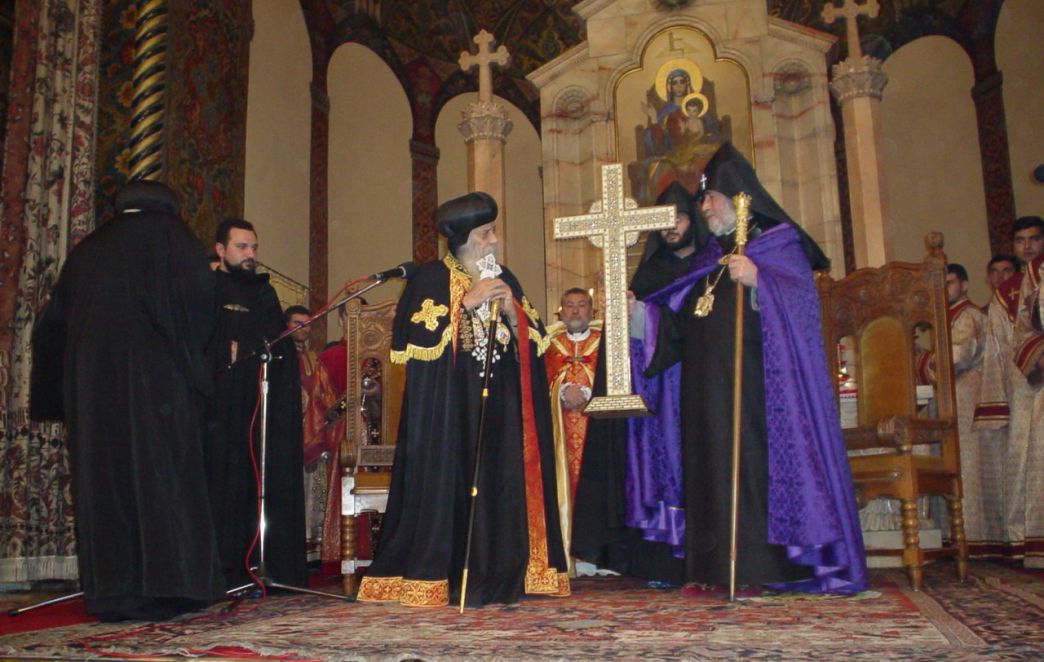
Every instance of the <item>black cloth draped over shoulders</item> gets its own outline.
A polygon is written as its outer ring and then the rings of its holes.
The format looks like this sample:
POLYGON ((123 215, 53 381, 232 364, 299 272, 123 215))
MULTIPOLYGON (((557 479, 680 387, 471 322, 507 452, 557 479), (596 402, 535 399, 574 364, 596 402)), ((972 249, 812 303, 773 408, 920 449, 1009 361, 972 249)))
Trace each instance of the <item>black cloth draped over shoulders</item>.
MULTIPOLYGON (((389 499, 377 554, 360 588, 359 600, 396 601, 412 606, 436 606, 459 601, 464 558, 471 473, 475 459, 481 397, 485 325, 460 305, 471 279, 450 258, 422 266, 407 285, 399 301, 394 323, 392 359, 406 364, 406 380, 389 499)), ((507 268, 500 276, 512 289, 520 319, 518 336, 498 334, 488 396, 466 604, 513 603, 524 594, 560 595, 568 591, 567 568, 557 511, 552 434, 548 396, 541 355, 545 342, 543 325, 527 302, 516 278, 507 268)), ((500 323, 505 332, 511 329, 503 316, 500 323)))
POLYGON ((119 215, 87 237, 69 255, 50 302, 33 331, 32 413, 37 418, 63 417, 67 425, 80 581, 88 613, 115 618, 164 618, 220 598, 224 590, 204 468, 204 401, 213 391, 203 352, 214 321, 212 278, 203 249, 179 218, 159 211, 119 215))

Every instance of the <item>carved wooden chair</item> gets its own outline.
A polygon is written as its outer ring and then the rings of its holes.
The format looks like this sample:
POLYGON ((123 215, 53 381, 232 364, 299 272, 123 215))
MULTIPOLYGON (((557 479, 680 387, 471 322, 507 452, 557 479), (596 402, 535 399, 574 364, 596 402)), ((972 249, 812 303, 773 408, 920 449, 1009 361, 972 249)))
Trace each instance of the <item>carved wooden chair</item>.
POLYGON ((357 570, 370 564, 370 559, 358 559, 360 522, 370 518, 359 518, 364 514, 383 511, 386 506, 405 376, 404 366, 392 364, 390 360, 391 333, 396 301, 365 305, 354 299, 346 304, 345 319, 345 336, 347 344, 347 388, 345 400, 345 437, 342 442, 340 457, 341 472, 342 556, 341 570, 345 594, 355 592, 357 570))
MULTIPOLYGON (((855 377, 858 396, 858 426, 843 430, 860 509, 875 497, 888 497, 900 500, 903 549, 867 549, 868 556, 883 555, 900 556, 915 591, 921 589, 923 564, 936 557, 954 556, 960 581, 966 577, 967 548, 964 531, 957 423, 943 261, 930 256, 925 263, 889 263, 881 268, 863 268, 838 281, 822 275, 817 278, 825 346, 834 349, 843 338, 853 342, 856 356, 855 377), (946 351, 936 351, 935 413, 931 417, 918 410, 916 394, 914 328, 927 325, 932 346, 946 351), (920 547, 918 497, 941 494, 946 500, 950 525, 949 538, 941 548, 928 550, 920 547), (914 452, 914 445, 931 444, 931 455, 914 452)), ((838 352, 826 351, 832 376, 839 374, 838 352)))

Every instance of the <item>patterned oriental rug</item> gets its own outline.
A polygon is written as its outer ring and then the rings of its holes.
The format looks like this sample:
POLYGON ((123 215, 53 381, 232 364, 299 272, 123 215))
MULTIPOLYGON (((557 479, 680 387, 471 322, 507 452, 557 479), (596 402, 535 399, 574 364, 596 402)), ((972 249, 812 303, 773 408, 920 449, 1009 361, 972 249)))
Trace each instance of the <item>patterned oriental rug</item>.
POLYGON ((951 563, 935 563, 926 569, 924 592, 914 593, 899 570, 876 571, 871 591, 852 598, 799 596, 791 594, 762 595, 729 605, 721 594, 684 595, 678 590, 653 590, 634 580, 619 578, 585 578, 574 582, 572 597, 528 599, 516 605, 469 610, 460 616, 455 608, 419 609, 369 603, 347 603, 311 596, 281 594, 254 602, 225 617, 216 606, 209 613, 162 624, 82 624, 0 637, 0 655, 8 658, 61 659, 214 657, 243 659, 398 661, 521 660, 694 660, 742 657, 749 659, 901 659, 905 660, 1040 659, 1044 654, 1044 575, 984 562, 971 564, 968 583, 957 584, 951 563))

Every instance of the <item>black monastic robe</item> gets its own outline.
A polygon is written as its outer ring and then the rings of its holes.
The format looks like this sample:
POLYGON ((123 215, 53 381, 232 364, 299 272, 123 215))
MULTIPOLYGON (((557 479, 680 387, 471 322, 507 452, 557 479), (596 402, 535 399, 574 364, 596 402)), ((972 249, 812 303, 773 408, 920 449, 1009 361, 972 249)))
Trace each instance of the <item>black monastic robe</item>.
MULTIPOLYGON (((360 587, 359 600, 396 601, 412 606, 436 606, 459 601, 468 525, 469 495, 478 431, 485 333, 478 317, 464 310, 461 299, 471 286, 470 275, 449 255, 442 261, 423 265, 407 285, 398 304, 394 323, 392 359, 407 364, 406 383, 389 498, 376 557, 360 587)), ((485 421, 466 603, 472 605, 515 602, 523 594, 568 595, 567 563, 558 519, 552 427, 542 354, 547 342, 543 325, 512 274, 505 269, 500 277, 513 289, 518 320, 518 338, 514 337, 505 318, 496 345, 485 421)))
MULTIPOLYGON (((218 270, 213 275, 216 288, 217 325, 206 352, 215 377, 216 393, 209 403, 207 419, 207 473, 223 566, 229 586, 237 586, 249 581, 244 560, 258 527, 258 499, 254 463, 260 456, 260 410, 258 404, 259 358, 247 356, 262 347, 262 340, 276 338, 285 328, 278 298, 267 274, 231 273, 218 270), (230 367, 232 341, 237 342, 237 361, 230 367)), ((287 584, 303 584, 307 578, 305 542, 302 459, 302 423, 299 373, 295 349, 289 337, 274 346, 268 370, 269 387, 265 503, 266 524, 265 559, 269 577, 287 584)), ((250 564, 257 564, 259 548, 256 544, 250 564)))
POLYGON ((203 400, 213 390, 202 352, 213 325, 213 283, 204 251, 185 224, 173 215, 155 212, 120 215, 91 234, 69 254, 50 303, 34 329, 33 412, 39 418, 50 418, 64 410, 70 453, 79 575, 88 613, 115 618, 162 618, 211 602, 222 595, 223 586, 204 470, 203 400))

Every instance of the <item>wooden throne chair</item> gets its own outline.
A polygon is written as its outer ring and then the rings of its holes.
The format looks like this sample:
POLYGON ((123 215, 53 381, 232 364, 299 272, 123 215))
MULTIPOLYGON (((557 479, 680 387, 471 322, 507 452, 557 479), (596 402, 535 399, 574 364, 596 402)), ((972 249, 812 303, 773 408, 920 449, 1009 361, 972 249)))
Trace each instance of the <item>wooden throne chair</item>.
POLYGON ((363 304, 357 299, 347 303, 345 313, 345 337, 347 345, 347 388, 345 396, 345 433, 339 457, 341 473, 341 572, 345 594, 353 594, 356 588, 356 573, 368 565, 378 540, 377 527, 371 526, 386 507, 405 377, 405 367, 390 362, 392 326, 396 304, 395 300, 369 305, 363 304))
MULTIPOLYGON (((931 255, 924 263, 893 262, 878 268, 863 268, 838 281, 823 275, 817 277, 824 340, 831 375, 839 375, 838 344, 844 340, 855 350, 853 373, 857 390, 858 424, 843 431, 858 502, 860 509, 876 497, 890 497, 900 501, 902 549, 866 549, 867 556, 900 556, 914 590, 921 590, 923 565, 936 557, 953 556, 959 580, 965 581, 967 565, 967 548, 964 531, 957 423, 945 284, 945 261, 931 255), (935 352, 935 413, 918 410, 914 330, 927 328, 931 347, 945 349, 935 352), (950 537, 937 549, 921 549, 918 498, 935 494, 946 498, 950 537), (928 444, 930 455, 913 447, 928 444)), ((836 397, 839 380, 832 379, 836 397)))

